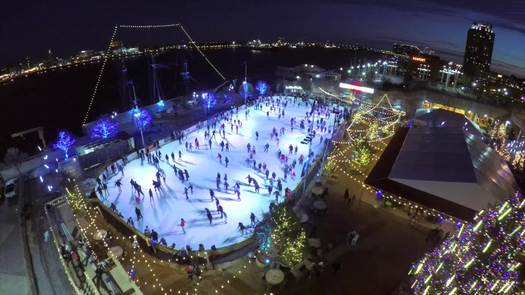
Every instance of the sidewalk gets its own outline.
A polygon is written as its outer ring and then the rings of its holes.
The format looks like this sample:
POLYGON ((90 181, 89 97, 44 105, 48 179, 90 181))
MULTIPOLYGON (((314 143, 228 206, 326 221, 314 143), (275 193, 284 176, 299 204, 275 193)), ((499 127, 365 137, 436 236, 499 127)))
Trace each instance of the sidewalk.
MULTIPOLYGON (((357 198, 352 205, 345 205, 343 197, 344 191, 348 182, 339 175, 336 181, 330 181, 327 185, 330 191, 325 200, 328 206, 328 214, 317 216, 313 214, 311 220, 316 229, 314 234, 321 238, 325 269, 318 278, 291 283, 283 294, 391 294, 407 276, 407 272, 411 263, 423 256, 425 252, 431 249, 432 245, 424 240, 429 230, 426 225, 418 224, 410 226, 406 217, 391 210, 376 208, 369 203, 357 198), (354 229, 361 235, 356 248, 347 247, 345 241, 346 234, 354 229), (336 274, 332 268, 334 262, 340 264, 340 269, 336 274), (326 249, 329 242, 333 245, 333 249, 326 249)), ((354 189, 350 193, 360 194, 354 189)))
MULTIPOLYGON (((65 275, 64 270, 58 256, 58 253, 53 243, 51 233, 47 242, 44 239, 44 232, 48 230, 49 226, 44 213, 44 203, 56 197, 56 194, 49 194, 43 185, 36 179, 26 181, 24 191, 26 200, 32 205, 31 218, 26 222, 27 226, 26 230, 28 243, 31 254, 32 263, 34 271, 36 283, 40 294, 65 294, 73 294, 73 290, 65 275)), ((58 187, 58 184, 53 183, 53 186, 58 187)))
POLYGON ((2 200, 0 206, 0 294, 18 294, 23 295, 28 294, 32 294, 30 280, 28 275, 28 271, 26 267, 22 230, 20 223, 20 213, 19 209, 20 195, 11 200, 2 200))

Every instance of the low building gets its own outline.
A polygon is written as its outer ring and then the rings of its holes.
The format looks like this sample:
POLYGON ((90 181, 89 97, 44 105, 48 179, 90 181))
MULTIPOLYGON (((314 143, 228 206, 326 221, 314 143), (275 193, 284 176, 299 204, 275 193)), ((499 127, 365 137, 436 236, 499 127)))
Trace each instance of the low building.
POLYGON ((412 127, 401 128, 391 141, 365 182, 379 190, 389 193, 462 220, 471 220, 479 210, 491 207, 516 193, 518 186, 507 163, 491 148, 484 142, 482 132, 463 115, 449 111, 436 109, 416 118, 412 127))

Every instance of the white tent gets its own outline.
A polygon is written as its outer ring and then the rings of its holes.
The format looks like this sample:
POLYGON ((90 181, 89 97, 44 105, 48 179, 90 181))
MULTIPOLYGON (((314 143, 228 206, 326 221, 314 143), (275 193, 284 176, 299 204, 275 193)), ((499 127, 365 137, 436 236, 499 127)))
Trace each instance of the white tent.
POLYGON ((372 185, 459 218, 466 219, 474 215, 476 211, 492 206, 497 202, 507 199, 519 189, 507 164, 494 150, 484 143, 482 134, 469 120, 462 115, 453 112, 442 110, 434 110, 421 116, 417 117, 414 126, 408 130, 392 164, 384 175, 383 180, 377 179, 368 180, 372 185))

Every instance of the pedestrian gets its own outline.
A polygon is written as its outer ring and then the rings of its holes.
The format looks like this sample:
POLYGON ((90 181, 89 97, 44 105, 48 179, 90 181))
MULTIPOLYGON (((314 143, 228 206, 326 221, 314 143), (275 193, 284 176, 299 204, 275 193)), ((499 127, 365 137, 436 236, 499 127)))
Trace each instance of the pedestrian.
POLYGON ((189 174, 187 170, 188 169, 184 169, 184 174, 187 182, 189 179, 189 174))
POLYGON ((211 189, 209 189, 209 192, 212 203, 214 200, 215 195, 214 197, 214 191, 211 189))
POLYGON ((251 211, 250 216, 251 225, 254 226, 256 225, 256 217, 254 213, 252 212, 251 211))
POLYGON ((193 186, 190 182, 188 187, 189 189, 191 194, 193 195, 193 186))
POLYGON ((185 187, 184 189, 184 193, 187 201, 189 199, 188 194, 188 187, 185 187))
POLYGON ((225 166, 228 167, 229 160, 227 156, 225 158, 225 166))
POLYGON ((220 219, 221 217, 221 220, 224 216, 224 211, 222 206, 220 204, 218 207, 218 211, 221 215, 220 219))
POLYGON ((344 194, 344 202, 345 204, 349 204, 351 203, 349 195, 349 192, 348 188, 346 188, 344 194))
POLYGON ((149 192, 150 201, 153 201, 153 193, 150 187, 149 192))
POLYGON ((183 159, 182 158, 182 153, 179 149, 178 153, 179 157, 179 160, 183 159))

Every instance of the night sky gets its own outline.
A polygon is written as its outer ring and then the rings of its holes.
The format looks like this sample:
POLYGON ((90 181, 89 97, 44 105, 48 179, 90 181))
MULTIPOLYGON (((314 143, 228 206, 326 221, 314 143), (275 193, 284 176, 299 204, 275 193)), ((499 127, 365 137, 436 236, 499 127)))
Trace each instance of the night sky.
MULTIPOLYGON (((82 1, 59 0, 41 1, 32 0, 27 1, 5 1, 2 5, 2 14, 0 32, 0 67, 16 63, 29 55, 34 61, 43 58, 49 48, 58 56, 68 56, 82 49, 101 49, 107 46, 114 24, 149 24, 182 22, 196 40, 246 40, 255 38, 272 39, 281 36, 289 40, 358 42, 367 45, 390 49, 393 42, 404 41, 433 48, 440 54, 461 63, 466 37, 466 32, 471 22, 482 21, 491 23, 495 26, 496 40, 492 69, 514 73, 525 78, 525 0, 478 1, 466 0, 372 0, 364 1, 342 0, 223 0, 177 0, 145 1, 128 0, 82 1)), ((144 32, 141 34, 123 34, 121 39, 128 45, 144 45, 147 41, 168 43, 185 39, 179 32, 165 32, 162 36, 144 32)))

